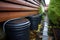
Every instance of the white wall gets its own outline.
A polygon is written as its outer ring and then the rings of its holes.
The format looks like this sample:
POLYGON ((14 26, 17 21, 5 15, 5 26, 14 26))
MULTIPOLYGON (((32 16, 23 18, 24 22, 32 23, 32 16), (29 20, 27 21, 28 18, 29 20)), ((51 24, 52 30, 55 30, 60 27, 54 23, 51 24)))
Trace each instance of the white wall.
POLYGON ((50 0, 45 0, 46 5, 49 5, 50 0))

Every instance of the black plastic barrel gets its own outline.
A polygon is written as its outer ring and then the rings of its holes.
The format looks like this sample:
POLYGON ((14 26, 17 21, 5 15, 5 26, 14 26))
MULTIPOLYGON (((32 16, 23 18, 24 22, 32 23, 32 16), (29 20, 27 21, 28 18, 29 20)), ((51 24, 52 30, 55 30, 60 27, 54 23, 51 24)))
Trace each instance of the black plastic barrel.
POLYGON ((7 35, 7 40, 29 40, 30 32, 30 21, 24 18, 25 19, 18 19, 12 20, 6 23, 5 27, 6 37, 7 35))
POLYGON ((36 15, 35 15, 27 17, 30 21, 31 23, 30 29, 33 30, 37 30, 38 28, 38 24, 40 24, 42 19, 42 14, 38 14, 36 15))

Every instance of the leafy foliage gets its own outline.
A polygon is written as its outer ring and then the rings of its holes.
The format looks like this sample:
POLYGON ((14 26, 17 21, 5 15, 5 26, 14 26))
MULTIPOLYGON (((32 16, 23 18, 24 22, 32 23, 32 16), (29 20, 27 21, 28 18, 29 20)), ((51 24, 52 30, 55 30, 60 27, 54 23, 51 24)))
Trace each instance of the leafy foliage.
POLYGON ((42 11, 42 7, 39 7, 39 13, 44 13, 42 11))
POLYGON ((54 25, 60 25, 60 0, 50 0, 50 4, 48 10, 48 16, 51 21, 54 25))

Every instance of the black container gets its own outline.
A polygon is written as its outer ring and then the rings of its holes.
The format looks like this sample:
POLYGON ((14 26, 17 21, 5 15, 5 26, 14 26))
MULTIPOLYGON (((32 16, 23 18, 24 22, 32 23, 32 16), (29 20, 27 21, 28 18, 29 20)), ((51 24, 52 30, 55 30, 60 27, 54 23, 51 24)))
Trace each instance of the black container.
POLYGON ((18 19, 12 20, 6 23, 5 27, 6 37, 7 35, 7 40, 29 40, 30 32, 30 21, 24 18, 25 19, 18 19))
POLYGON ((53 28, 53 31, 55 35, 54 35, 56 40, 60 40, 60 28, 53 28))
POLYGON ((31 23, 31 25, 30 29, 33 30, 37 30, 38 28, 38 24, 40 24, 42 19, 42 14, 40 14, 36 15, 27 17, 29 19, 31 23))

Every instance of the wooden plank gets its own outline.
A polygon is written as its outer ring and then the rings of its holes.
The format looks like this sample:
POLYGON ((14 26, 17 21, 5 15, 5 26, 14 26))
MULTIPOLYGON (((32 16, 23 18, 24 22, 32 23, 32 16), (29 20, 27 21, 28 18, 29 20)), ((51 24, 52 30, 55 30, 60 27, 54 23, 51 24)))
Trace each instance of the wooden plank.
POLYGON ((38 8, 40 6, 37 6, 28 2, 27 2, 23 0, 5 0, 7 1, 20 4, 27 6, 38 8))
POLYGON ((20 5, 17 5, 8 3, 0 2, 1 6, 0 4, 0 11, 3 10, 39 10, 37 8, 33 8, 20 5))
POLYGON ((42 0, 37 0, 39 2, 42 0))
POLYGON ((39 6, 39 4, 38 4, 33 0, 27 0, 28 2, 32 2, 31 3, 36 5, 39 6))
POLYGON ((0 22, 2 22, 10 19, 23 17, 33 15, 38 14, 38 11, 32 11, 30 12, 0 12, 0 22))
POLYGON ((22 8, 10 8, 4 7, 0 7, 0 11, 19 11, 23 10, 21 11, 28 10, 37 10, 39 9, 31 8, 24 8, 26 7, 22 8))
POLYGON ((38 0, 34 0, 34 1, 40 5, 40 2, 38 0))

